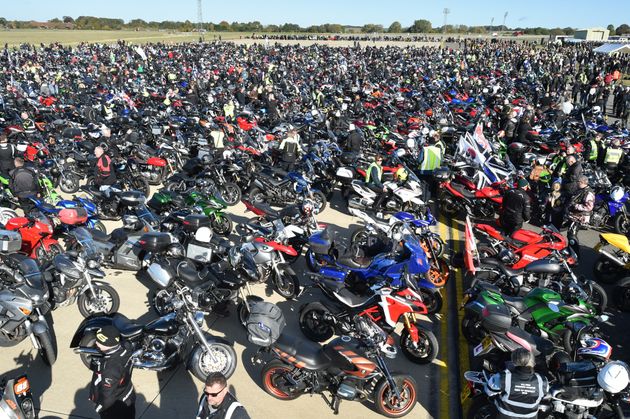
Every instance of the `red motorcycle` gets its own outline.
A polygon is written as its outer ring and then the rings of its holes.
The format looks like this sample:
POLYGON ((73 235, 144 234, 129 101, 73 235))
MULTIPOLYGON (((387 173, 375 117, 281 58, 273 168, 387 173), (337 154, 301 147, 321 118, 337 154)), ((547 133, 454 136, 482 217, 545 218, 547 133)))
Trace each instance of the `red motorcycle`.
MULTIPOLYGON (((554 226, 544 227, 541 233, 537 233, 529 230, 522 229, 517 231, 510 236, 506 235, 498 229, 488 224, 480 224, 475 224, 475 232, 484 237, 484 243, 477 246, 480 258, 485 258, 499 256, 504 264, 513 270, 519 270, 523 268, 531 262, 547 257, 555 250, 559 251, 564 249, 569 245, 567 240, 554 226)), ((572 258, 568 258, 568 264, 574 264, 577 262, 572 258)))
POLYGON ((153 155, 156 152, 152 148, 145 145, 141 145, 135 148, 133 152, 134 157, 132 161, 137 167, 137 169, 144 178, 146 178, 150 185, 159 185, 171 175, 172 168, 168 167, 168 163, 166 159, 153 155))
POLYGON ((454 179, 447 179, 439 183, 440 192, 438 198, 441 211, 450 216, 454 216, 462 210, 473 217, 493 219, 501 207, 503 198, 502 195, 507 188, 506 181, 496 182, 484 188, 478 189, 475 184, 468 179, 462 176, 456 175, 454 179))

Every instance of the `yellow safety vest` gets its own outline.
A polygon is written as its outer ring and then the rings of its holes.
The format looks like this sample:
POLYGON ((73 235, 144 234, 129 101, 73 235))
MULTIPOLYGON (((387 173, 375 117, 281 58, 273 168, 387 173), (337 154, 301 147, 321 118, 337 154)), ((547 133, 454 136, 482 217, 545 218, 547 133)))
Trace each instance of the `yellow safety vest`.
POLYGON ((598 156, 598 145, 596 141, 592 139, 590 141, 590 146, 591 148, 589 156, 589 160, 592 161, 596 160, 598 156))
POLYGON ((604 163, 609 164, 619 164, 620 161, 623 155, 623 150, 619 148, 613 148, 609 147, 606 152, 604 163))
POLYGON ((423 149, 423 160, 420 167, 420 171, 433 171, 441 166, 442 153, 442 149, 437 146, 433 145, 431 146, 425 146, 423 149))
POLYGON ((366 184, 370 182, 370 178, 371 172, 373 167, 377 168, 378 178, 380 181, 382 178, 382 170, 383 172, 382 166, 377 165, 376 162, 372 162, 366 171, 365 180, 366 184))
POLYGON ((235 106, 232 104, 231 104, 228 103, 223 106, 225 117, 234 117, 234 112, 235 106))

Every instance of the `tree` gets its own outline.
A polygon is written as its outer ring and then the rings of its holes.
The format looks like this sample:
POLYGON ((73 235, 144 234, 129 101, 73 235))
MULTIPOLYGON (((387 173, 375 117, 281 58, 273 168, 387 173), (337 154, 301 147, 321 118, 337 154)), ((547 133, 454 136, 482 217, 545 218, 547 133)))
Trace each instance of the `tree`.
POLYGON ((614 25, 613 24, 609 24, 607 27, 607 30, 608 28, 610 34, 611 34, 615 33, 616 29, 614 25))
POLYGON ((623 24, 616 28, 616 35, 621 35, 630 34, 630 26, 626 24, 623 24))
POLYGON ((62 20, 63 20, 64 23, 74 23, 74 19, 70 16, 63 16, 62 20))
POLYGON ((383 27, 382 25, 372 24, 367 24, 362 27, 361 32, 366 33, 382 33, 383 31, 383 27))
POLYGON ((420 20, 415 20, 412 26, 407 30, 411 33, 428 33, 432 31, 432 26, 431 22, 427 20, 422 19, 420 20))
POLYGON ((0 18, 0 26, 4 27, 5 26, 7 25, 7 20, 5 18, 1 17, 0 18))
POLYGON ((402 27, 400 23, 401 22, 395 21, 389 27, 387 31, 387 32, 392 33, 401 33, 402 31, 402 27))
POLYGON ((54 18, 47 21, 50 23, 61 23, 61 20, 57 18, 54 18))

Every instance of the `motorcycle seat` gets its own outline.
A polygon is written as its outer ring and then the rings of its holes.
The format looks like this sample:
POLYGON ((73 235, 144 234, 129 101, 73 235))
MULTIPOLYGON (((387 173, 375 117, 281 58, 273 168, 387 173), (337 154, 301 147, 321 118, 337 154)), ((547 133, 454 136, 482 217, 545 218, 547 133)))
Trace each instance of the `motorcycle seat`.
POLYGON ((362 306, 366 304, 375 297, 375 294, 367 295, 358 295, 351 292, 348 288, 344 287, 335 293, 341 302, 346 305, 353 308, 362 306))
POLYGON ((503 298, 506 304, 512 307, 513 307, 520 313, 524 312, 527 308, 523 298, 517 297, 512 297, 504 295, 503 298))
POLYGON ((47 213, 57 213, 61 210, 60 209, 48 203, 42 202, 38 205, 38 209, 39 209, 47 213))
POLYGON ((322 346, 317 343, 290 335, 282 334, 274 344, 275 347, 290 356, 294 357, 296 364, 303 364, 305 369, 314 370, 324 369, 330 365, 332 361, 325 353, 322 346))
POLYGON ((273 218, 278 218, 280 217, 280 213, 276 210, 272 208, 268 205, 264 203, 258 203, 257 205, 256 203, 256 208, 264 212, 268 217, 273 218))
POLYGON ((89 233, 90 232, 93 239, 93 240, 101 242, 106 242, 110 241, 111 237, 111 234, 107 234, 102 232, 102 231, 95 229, 89 229, 89 233))
POLYGON ((456 183, 451 182, 451 187, 460 193, 466 198, 472 199, 476 198, 476 194, 473 192, 469 190, 463 185, 456 183))
POLYGON ((371 259, 365 258, 356 258, 350 255, 345 255, 338 259, 338 263, 345 266, 356 269, 360 269, 369 267, 371 263, 371 259))
POLYGON ((492 258, 482 258, 480 261, 481 264, 485 264, 494 266, 496 267, 504 273, 509 276, 515 276, 521 274, 520 270, 514 270, 507 267, 500 261, 496 259, 492 258))
POLYGON ((119 314, 113 317, 113 325, 119 330, 122 337, 127 339, 131 337, 135 336, 141 333, 144 329, 144 325, 138 324, 130 320, 123 315, 119 314))
POLYGON ((185 261, 177 265, 177 273, 179 277, 183 280, 185 284, 191 287, 195 287, 206 281, 206 277, 209 276, 208 270, 204 269, 200 271, 197 270, 194 265, 185 261))

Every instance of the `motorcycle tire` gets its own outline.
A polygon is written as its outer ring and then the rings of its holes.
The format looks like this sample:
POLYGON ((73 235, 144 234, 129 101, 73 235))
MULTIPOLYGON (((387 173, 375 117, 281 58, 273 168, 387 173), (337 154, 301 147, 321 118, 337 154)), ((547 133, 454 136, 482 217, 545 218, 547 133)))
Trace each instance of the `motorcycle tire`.
POLYGON ((141 176, 138 176, 133 178, 130 183, 131 188, 134 190, 140 191, 147 199, 150 193, 150 187, 149 183, 147 179, 141 176))
POLYGON ((370 246, 370 239, 376 236, 367 231, 366 227, 359 227, 351 234, 350 245, 351 248, 356 248, 354 247, 363 248, 370 246))
POLYGON ((443 298, 438 290, 436 289, 423 288, 421 287, 418 291, 422 298, 422 299, 426 306, 429 314, 435 314, 440 312, 442 308, 443 304, 443 298))
POLYGON ((446 244, 442 238, 438 236, 434 236, 427 239, 433 248, 433 250, 435 253, 436 257, 440 258, 444 255, 446 247, 446 244))
POLYGON ((614 231, 618 234, 627 235, 630 231, 630 217, 623 212, 619 212, 621 213, 616 214, 613 220, 614 231))
MULTIPOLYGON (((236 309, 239 322, 243 327, 246 327, 246 324, 249 317, 249 310, 248 306, 245 302, 241 301, 238 304, 236 309)), ((249 304, 257 302, 265 301, 260 297, 251 295, 246 297, 249 304)))
POLYGON ((433 332, 424 328, 419 324, 415 324, 418 331, 418 347, 416 348, 407 328, 405 326, 400 335, 400 345, 402 353, 407 359, 416 364, 427 364, 432 362, 436 357, 439 351, 439 345, 436 337, 433 332))
POLYGON ((107 229, 103 222, 99 221, 101 220, 96 220, 95 222, 94 220, 93 226, 92 228, 101 232, 105 234, 107 234, 107 229))
POLYGON ((52 260, 55 256, 60 254, 64 252, 63 248, 58 244, 51 244, 48 251, 41 245, 38 246, 36 250, 36 258, 38 262, 42 265, 52 260))
POLYGON ((406 415, 415 407, 417 400, 417 384, 414 378, 410 375, 399 373, 391 373, 392 378, 398 387, 400 394, 400 399, 396 397, 394 392, 390 388, 390 382, 385 378, 381 379, 374 390, 373 397, 375 407, 377 412, 386 417, 395 418, 401 417, 406 415))
POLYGON ((496 417, 496 408, 493 403, 491 403, 485 395, 481 395, 472 399, 472 402, 468 410, 466 417, 468 419, 488 419, 496 417))
POLYGON ((120 298, 116 290, 108 284, 102 283, 93 283, 93 287, 97 295, 96 301, 91 297, 89 292, 85 292, 79 296, 77 302, 79 311, 84 318, 86 318, 97 313, 112 314, 118 311, 120 304, 120 298), (103 308, 104 300, 109 300, 110 302, 109 307, 103 308), (97 305, 91 308, 94 304, 95 302, 97 305))
POLYGON ((59 186, 61 190, 65 193, 72 194, 76 193, 80 187, 80 178, 74 173, 70 172, 65 175, 65 180, 60 178, 59 182, 59 186))
POLYGON ((596 309, 596 313, 600 314, 604 313, 607 308, 608 301, 608 297, 606 291, 602 286, 595 282, 591 281, 590 285, 592 289, 589 297, 588 302, 596 309))
POLYGON ((2 226, 6 225, 6 224, 10 219, 18 217, 17 213, 14 210, 6 208, 2 208, 0 211, 0 223, 2 226))
POLYGON ((459 213, 459 209, 456 203, 455 203, 449 198, 439 199, 439 208, 441 212, 442 212, 447 216, 451 217, 455 216, 459 213))
POLYGON ((266 197, 263 191, 256 187, 255 187, 250 190, 250 191, 248 195, 249 197, 249 201, 254 204, 257 204, 264 203, 266 197))
MULTIPOLYGON (((237 357, 233 347, 224 343, 210 341, 209 345, 214 357, 219 359, 220 366, 210 366, 205 363, 211 362, 205 348, 202 344, 198 343, 195 349, 192 351, 188 361, 188 370, 199 380, 203 382, 211 372, 220 372, 228 379, 232 376, 237 366, 237 357)), ((209 335, 207 338, 212 339, 209 335)))
POLYGON ((615 284, 619 278, 623 275, 626 270, 623 266, 619 266, 606 256, 601 254, 596 261, 593 267, 593 274, 597 281, 606 284, 615 284))
POLYGON ((326 197, 324 193, 320 191, 315 191, 314 190, 312 199, 314 208, 313 211, 316 215, 321 213, 326 209, 327 205, 327 201, 326 197))
POLYGON ((331 338, 335 333, 334 327, 321 319, 326 312, 333 316, 329 309, 322 304, 317 302, 313 302, 306 305, 300 309, 299 322, 300 329, 305 336, 310 340, 316 342, 324 342, 331 338))
POLYGON ((627 277, 620 280, 615 287, 613 298, 616 305, 619 309, 625 312, 630 312, 630 277, 627 277))
POLYGON ((176 192, 185 192, 187 188, 185 182, 177 181, 170 181, 172 182, 168 182, 165 186, 166 191, 176 192))
POLYGON ((233 228, 233 224, 231 219, 227 214, 223 214, 218 216, 214 213, 211 217, 211 227, 214 232, 215 233, 221 236, 228 237, 231 233, 233 228))
MULTIPOLYGON (((79 344, 80 348, 81 347, 95 348, 96 338, 95 333, 90 333, 85 335, 84 335, 79 344)), ((84 353, 80 353, 80 358, 82 362, 86 368, 91 369, 91 355, 84 353)))
POLYGON ((299 280, 296 275, 290 273, 283 269, 279 269, 280 277, 276 274, 273 275, 273 284, 276 291, 280 295, 286 299, 296 299, 300 293, 301 288, 300 285, 299 280))
POLYGON ((488 245, 487 245, 482 244, 477 246, 478 253, 480 259, 487 258, 491 258, 497 256, 497 252, 495 249, 488 245))
POLYGON ((481 343, 480 332, 479 328, 480 324, 479 319, 468 314, 463 317, 461 324, 461 331, 463 336, 469 344, 474 345, 481 343))
POLYGON ((57 353, 56 346, 53 341, 50 331, 43 335, 37 336, 37 339, 41 347, 39 350, 39 354, 46 365, 51 366, 55 363, 57 357, 57 353))
POLYGON ((293 400, 300 396, 301 393, 292 393, 285 391, 278 386, 282 385, 286 388, 292 388, 293 384, 284 378, 285 375, 291 373, 294 368, 279 360, 272 360, 264 366, 261 372, 261 381, 263 389, 274 398, 282 400, 293 400))
POLYGON ((427 278, 431 283, 437 287, 441 287, 445 286, 450 276, 450 268, 448 264, 444 259, 438 258, 437 261, 430 260, 430 264, 431 266, 429 272, 427 272, 427 278))
POLYGON ((225 202, 229 206, 233 206, 237 204, 241 201, 242 193, 238 185, 234 183, 228 182, 220 187, 220 193, 221 197, 225 202))

